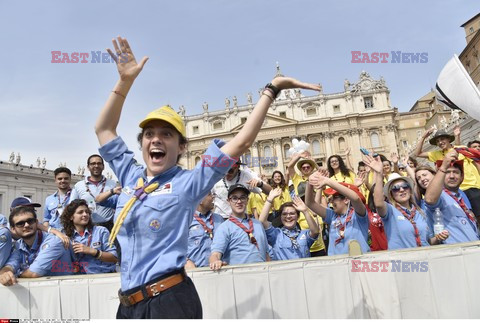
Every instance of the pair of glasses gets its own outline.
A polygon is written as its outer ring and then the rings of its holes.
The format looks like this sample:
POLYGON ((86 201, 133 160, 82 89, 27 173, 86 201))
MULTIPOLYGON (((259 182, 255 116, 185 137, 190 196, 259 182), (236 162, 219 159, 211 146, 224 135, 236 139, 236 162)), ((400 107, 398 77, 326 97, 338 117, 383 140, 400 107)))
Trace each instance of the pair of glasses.
POLYGON ((228 174, 233 174, 238 167, 233 167, 228 170, 228 174))
POLYGON ((236 197, 238 196, 233 196, 229 199, 234 203, 235 203, 239 202, 237 201, 246 202, 248 198, 247 196, 236 197))
POLYGON ((19 228, 23 228, 25 225, 25 223, 29 223, 27 224, 31 226, 38 221, 34 218, 30 218, 24 221, 20 221, 16 223, 15 222, 15 227, 19 228))
POLYGON ((331 160, 330 162, 331 164, 338 163, 340 162, 337 160, 331 160))
POLYGON ((287 215, 294 216, 298 214, 295 212, 287 212, 285 213, 281 213, 281 216, 285 216, 283 217, 289 216, 287 215))
POLYGON ((306 169, 304 170, 311 169, 311 166, 302 166, 301 169, 306 169))
POLYGON ((103 166, 104 164, 100 162, 93 162, 88 164, 90 165, 88 166, 103 166))
POLYGON ((400 189, 406 190, 411 188, 410 187, 408 183, 403 183, 401 184, 397 184, 391 187, 391 191, 396 192, 400 191, 400 189))

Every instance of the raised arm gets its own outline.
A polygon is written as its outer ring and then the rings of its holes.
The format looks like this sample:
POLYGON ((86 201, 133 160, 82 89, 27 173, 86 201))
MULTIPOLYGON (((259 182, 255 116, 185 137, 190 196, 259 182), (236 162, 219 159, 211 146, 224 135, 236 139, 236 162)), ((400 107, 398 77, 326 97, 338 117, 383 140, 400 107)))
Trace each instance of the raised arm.
POLYGON ((315 200, 315 195, 314 188, 319 189, 323 189, 327 185, 326 182, 328 178, 328 172, 324 169, 320 169, 319 171, 315 172, 310 175, 306 186, 305 199, 306 206, 312 210, 316 214, 320 215, 324 220, 326 216, 326 207, 320 203, 315 200))
POLYGON ((458 146, 462 145, 461 144, 461 129, 459 125, 457 125, 454 129, 453 131, 455 139, 454 144, 458 146))
POLYGON ((319 226, 315 220, 312 212, 298 196, 295 196, 294 201, 293 199, 293 204, 296 210, 303 213, 307 222, 308 226, 310 230, 310 236, 315 239, 318 237, 319 231, 319 226))
POLYGON ((119 75, 119 79, 116 83, 108 98, 97 119, 95 126, 95 131, 99 142, 101 146, 114 139, 117 135, 116 129, 119 122, 122 109, 124 102, 133 83, 136 78, 141 71, 149 57, 143 57, 141 61, 137 63, 127 40, 119 36, 112 40, 113 45, 116 55, 108 47, 107 51, 112 57, 116 63, 119 75))
POLYGON ((349 199, 356 213, 361 216, 366 215, 366 208, 359 196, 358 196, 356 192, 355 192, 349 188, 342 185, 338 182, 329 178, 326 179, 326 184, 335 190, 342 195, 349 199))
POLYGON ((447 170, 451 162, 457 160, 459 154, 454 150, 452 150, 446 154, 441 165, 436 174, 432 180, 429 184, 426 190, 425 197, 425 202, 430 205, 434 205, 438 200, 443 190, 444 186, 444 182, 447 170))
POLYGON ((363 160, 374 172, 374 179, 375 187, 373 192, 374 196, 374 203, 378 214, 383 218, 387 213, 387 206, 384 199, 383 190, 383 166, 379 156, 374 158, 371 156, 363 156, 363 160))
POLYGON ((430 128, 423 134, 420 140, 417 144, 414 154, 414 157, 428 158, 428 154, 427 152, 423 152, 423 145, 426 138, 433 133, 434 128, 430 128))
POLYGON ((269 212, 273 203, 273 200, 282 194, 282 188, 278 187, 272 190, 271 190, 265 202, 262 210, 259 217, 259 220, 262 224, 265 230, 266 229, 270 226, 270 224, 267 219, 269 214, 269 212))

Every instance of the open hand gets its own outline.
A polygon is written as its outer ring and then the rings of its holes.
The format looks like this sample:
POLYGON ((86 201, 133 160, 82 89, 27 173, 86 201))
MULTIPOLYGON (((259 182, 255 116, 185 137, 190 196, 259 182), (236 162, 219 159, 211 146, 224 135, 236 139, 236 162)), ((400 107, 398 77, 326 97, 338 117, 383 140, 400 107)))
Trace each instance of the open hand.
POLYGON ((120 79, 126 81, 132 81, 136 78, 143 68, 149 57, 144 56, 140 62, 141 63, 137 63, 132 51, 128 42, 125 38, 118 36, 117 39, 112 39, 113 46, 116 54, 114 54, 110 48, 106 49, 116 63, 118 71, 120 75, 120 79))
POLYGON ((321 88, 319 84, 314 84, 302 82, 290 77, 275 77, 272 81, 271 83, 280 90, 296 88, 308 89, 310 90, 321 91, 321 88))

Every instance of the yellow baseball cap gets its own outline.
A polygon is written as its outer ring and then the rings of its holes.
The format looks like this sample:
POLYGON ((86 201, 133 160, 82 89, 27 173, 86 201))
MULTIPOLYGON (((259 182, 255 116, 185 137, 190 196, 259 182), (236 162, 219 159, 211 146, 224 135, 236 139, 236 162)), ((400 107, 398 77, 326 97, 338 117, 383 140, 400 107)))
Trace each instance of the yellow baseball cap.
POLYGON ((184 137, 186 137, 186 129, 182 119, 177 112, 176 112, 169 106, 163 106, 151 112, 140 122, 139 127, 144 128, 147 123, 154 120, 162 120, 169 123, 184 137))

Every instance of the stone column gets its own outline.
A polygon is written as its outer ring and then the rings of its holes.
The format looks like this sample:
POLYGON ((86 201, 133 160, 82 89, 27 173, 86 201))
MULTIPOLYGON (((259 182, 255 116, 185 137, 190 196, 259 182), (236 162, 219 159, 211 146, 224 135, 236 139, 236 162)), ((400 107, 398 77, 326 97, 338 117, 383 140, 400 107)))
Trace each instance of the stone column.
POLYGON ((274 154, 275 158, 276 156, 277 166, 274 168, 280 170, 283 174, 285 167, 284 168, 283 157, 283 149, 280 138, 275 138, 273 141, 276 154, 274 154))
POLYGON ((251 153, 253 164, 255 166, 251 167, 259 176, 261 173, 258 146, 258 142, 254 142, 251 147, 251 153))

